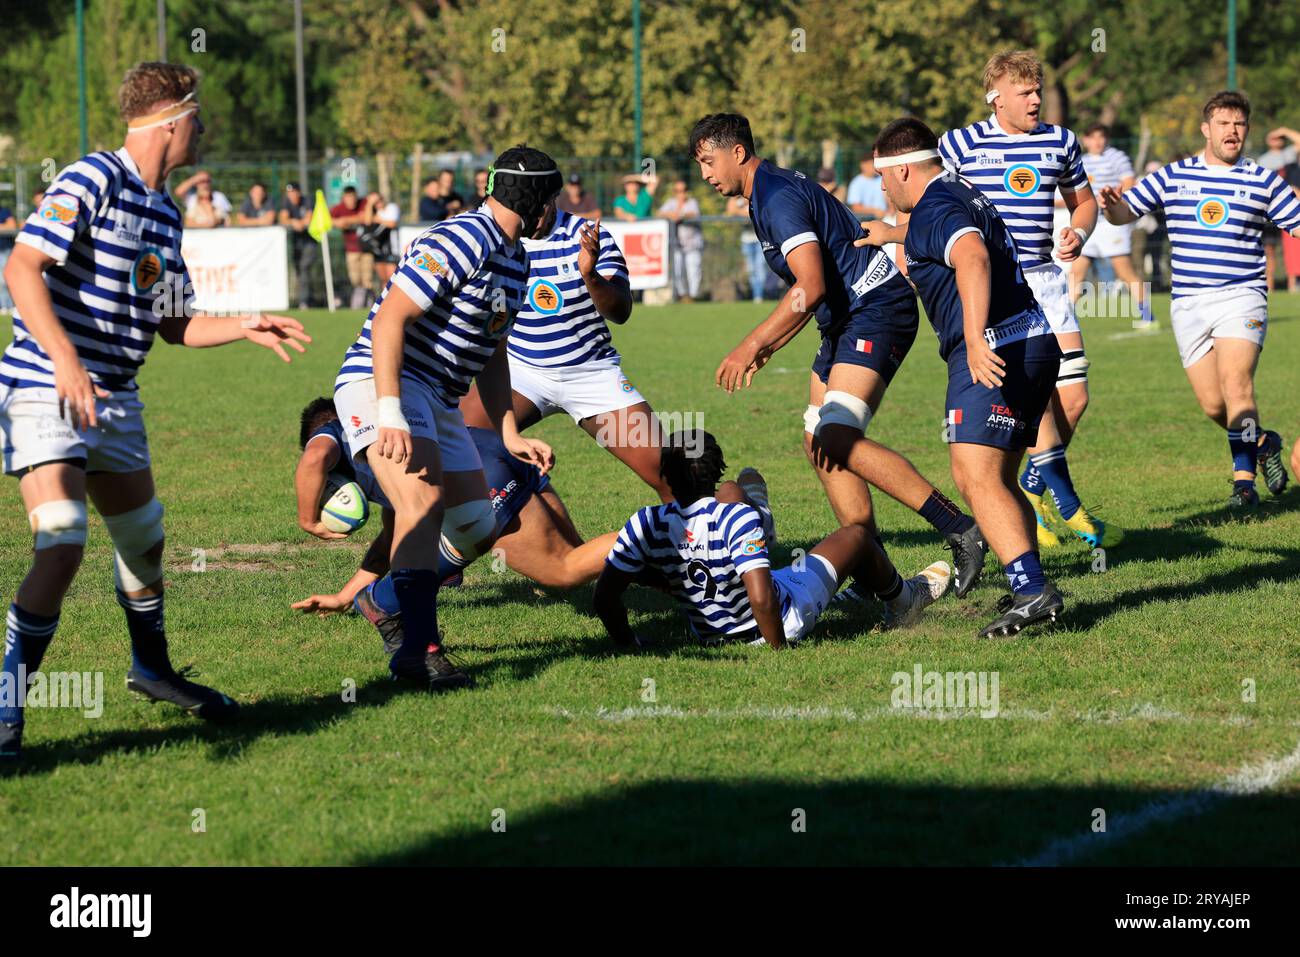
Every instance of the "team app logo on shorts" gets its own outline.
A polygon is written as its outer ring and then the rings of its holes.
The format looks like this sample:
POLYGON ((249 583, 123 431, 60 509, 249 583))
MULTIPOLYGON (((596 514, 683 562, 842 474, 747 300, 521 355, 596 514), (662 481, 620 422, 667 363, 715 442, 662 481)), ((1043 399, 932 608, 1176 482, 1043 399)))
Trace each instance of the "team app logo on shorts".
POLYGON ((1010 407, 997 404, 990 404, 990 413, 986 421, 986 427, 1012 431, 1023 429, 1024 424, 1016 410, 1010 407))
POLYGON ((1244 320, 1245 329, 1252 331, 1258 331, 1264 328, 1265 324, 1265 320, 1258 318, 1252 318, 1244 320))
POLYGON ((74 197, 62 194, 57 194, 45 197, 39 207, 38 214, 41 219, 50 222, 56 222, 63 225, 69 225, 77 221, 78 203, 74 197))
POLYGON ((1040 174, 1034 166, 1021 163, 1008 168, 1004 176, 1004 186, 1005 190, 1015 196, 1027 196, 1037 191, 1040 181, 1040 174))
POLYGON ((554 315, 562 310, 564 303, 563 293, 557 285, 549 280, 537 278, 530 283, 528 294, 528 303, 533 310, 543 315, 554 315))
POLYGON ((1198 202, 1195 213, 1198 223, 1206 228, 1217 229, 1228 221, 1231 211, 1230 205, 1224 200, 1218 197, 1208 197, 1198 202))
POLYGON ((137 255, 132 266, 131 275, 132 286, 138 293, 152 288, 165 275, 165 261, 160 250, 151 246, 145 246, 137 255))
POLYGON ((631 393, 635 390, 633 386, 625 375, 619 375, 619 381, 621 390, 625 393, 631 393))

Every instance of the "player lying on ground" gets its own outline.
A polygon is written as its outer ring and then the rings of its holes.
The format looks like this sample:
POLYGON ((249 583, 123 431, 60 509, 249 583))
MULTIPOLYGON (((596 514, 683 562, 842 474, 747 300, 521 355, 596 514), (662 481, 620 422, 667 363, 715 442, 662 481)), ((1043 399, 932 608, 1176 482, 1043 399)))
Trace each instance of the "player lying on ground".
MULTIPOLYGON (((193 290, 181 254, 182 217, 164 188, 172 170, 195 163, 203 128, 196 99, 198 76, 189 66, 144 62, 129 70, 118 93, 120 112, 128 127, 123 148, 89 154, 61 171, 23 227, 4 273, 15 303, 13 338, 0 360, 0 435, 5 473, 19 477, 20 491, 35 536, 33 562, 8 611, 2 679, 11 691, 37 671, 57 625, 63 599, 81 563, 87 531, 87 495, 102 517, 113 544, 116 597, 125 613, 133 652, 127 688, 213 721, 232 717, 238 705, 222 693, 186 680, 170 663, 163 623, 163 507, 156 496, 136 376, 157 334, 170 343, 203 348, 248 339, 288 359, 282 344, 304 351, 298 340, 310 341, 294 318, 271 316, 195 316, 193 290)), ((0 756, 18 756, 24 713, 13 696, 0 703, 0 756)))
POLYGON ((808 635, 842 583, 855 575, 874 593, 885 597, 887 629, 915 624, 926 607, 948 591, 952 569, 939 561, 905 582, 862 524, 845 525, 811 549, 800 563, 773 571, 768 556, 768 530, 755 505, 756 496, 766 503, 769 494, 762 476, 755 469, 742 469, 738 482, 719 483, 726 469, 721 450, 713 436, 700 430, 669 436, 662 451, 661 473, 674 494, 674 501, 637 511, 619 534, 595 588, 594 605, 611 638, 619 645, 643 647, 648 643, 631 632, 622 595, 631 584, 656 584, 675 598, 693 634, 704 643, 738 639, 779 649, 808 635))
POLYGON ((1061 517, 1074 534, 1093 547, 1118 545, 1122 531, 1096 518, 1083 507, 1069 470, 1066 452, 1088 403, 1087 375, 1089 363, 1064 272, 1051 258, 1054 194, 1058 189, 1071 213, 1071 225, 1061 230, 1058 254, 1063 262, 1073 262, 1096 223, 1097 204, 1084 173, 1078 141, 1072 131, 1039 120, 1044 69, 1031 51, 1001 52, 990 59, 984 73, 985 98, 994 111, 988 119, 944 134, 939 143, 944 164, 991 200, 1016 246, 1023 273, 1052 328, 1063 355, 1049 414, 1043 418, 1019 482, 1035 512, 1039 547, 1060 546, 1045 493, 1049 488, 1061 517))
MULTIPOLYGON (((751 383, 753 376, 815 316, 822 342, 813 364, 808 405, 803 417, 805 449, 841 525, 862 524, 883 548, 875 524, 868 482, 919 513, 941 534, 953 553, 957 594, 964 597, 980 576, 987 548, 974 521, 927 481, 906 458, 863 435, 889 384, 914 341, 919 321, 914 293, 889 257, 880 251, 853 247, 860 230, 854 213, 817 184, 757 156, 748 119, 737 114, 715 114, 702 118, 690 132, 689 149, 705 180, 722 195, 748 198, 751 220, 770 267, 791 286, 769 317, 726 357, 716 371, 715 382, 730 393, 751 383)), ((766 503, 757 503, 766 517, 766 503)))
MULTIPOLYGON (((584 543, 547 474, 509 454, 495 431, 472 424, 467 427, 483 462, 498 531, 488 547, 512 569, 546 587, 571 588, 595 580, 618 533, 611 532, 584 543)), ((342 613, 353 606, 379 629, 390 655, 401 644, 400 611, 389 570, 394 513, 365 462, 348 462, 342 425, 329 398, 319 398, 303 409, 300 436, 302 452, 294 479, 301 525, 321 538, 344 537, 327 529, 309 528, 304 516, 313 514, 319 526, 320 497, 327 477, 332 471, 358 483, 367 497, 382 509, 383 530, 370 544, 357 572, 337 593, 313 595, 291 606, 306 613, 342 613)), ((457 582, 467 563, 445 536, 441 539, 438 570, 442 588, 457 582)))
POLYGON ((1203 412, 1227 433, 1233 468, 1230 507, 1251 508, 1260 504, 1255 482, 1258 467, 1271 494, 1278 495, 1289 481, 1282 458, 1282 441, 1278 432, 1262 430, 1253 383, 1267 328, 1266 260, 1261 237, 1264 223, 1271 220, 1280 229, 1300 238, 1300 200, 1276 173, 1242 156, 1249 129, 1250 104, 1244 95, 1226 90, 1213 96, 1204 107, 1201 130, 1206 142, 1203 152, 1150 173, 1122 195, 1112 187, 1100 192, 1104 216, 1115 225, 1129 224, 1157 207, 1165 207, 1173 270, 1171 323, 1185 372, 1203 412))
POLYGON ((672 495, 659 477, 660 425, 651 407, 623 373, 620 355, 613 346, 607 322, 622 324, 630 317, 633 305, 626 262, 611 234, 598 223, 557 209, 553 200, 546 208, 535 234, 523 241, 529 257, 529 280, 523 306, 507 341, 514 415, 520 432, 548 416, 562 411, 666 500, 672 495))
POLYGON ((940 354, 948 364, 947 400, 952 474, 994 552, 1003 564, 1013 594, 1000 600, 997 618, 979 632, 980 638, 1013 636, 1026 626, 1055 618, 1064 606, 1060 595, 1044 576, 1035 542, 1033 511, 1017 487, 1017 472, 1026 447, 1032 444, 1055 387, 1062 351, 1019 266, 1016 246, 992 202, 964 180, 945 174, 934 133, 915 117, 890 122, 880 134, 873 149, 884 190, 898 210, 912 214, 906 227, 873 223, 863 226, 869 244, 903 242, 910 278, 939 337, 940 354))
POLYGON ((349 454, 355 461, 364 458, 395 513, 391 561, 394 590, 402 615, 405 639, 389 660, 393 675, 438 691, 467 686, 471 679, 445 657, 436 622, 439 544, 443 535, 470 561, 494 542, 497 528, 479 455, 456 405, 475 378, 491 423, 510 454, 549 470, 552 458, 549 446, 520 436, 513 417, 505 341, 522 301, 529 263, 520 238, 533 233, 548 202, 559 192, 562 180, 553 160, 540 151, 518 146, 503 153, 494 165, 489 196, 481 207, 432 225, 413 241, 347 353, 336 381, 335 406, 344 425, 349 454))

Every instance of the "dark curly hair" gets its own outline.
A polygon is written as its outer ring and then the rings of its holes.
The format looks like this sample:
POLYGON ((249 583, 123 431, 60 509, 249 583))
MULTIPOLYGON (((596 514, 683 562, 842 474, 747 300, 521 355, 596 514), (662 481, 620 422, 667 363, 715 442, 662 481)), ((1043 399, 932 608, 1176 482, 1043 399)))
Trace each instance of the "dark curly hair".
POLYGON ((722 451, 715 438, 703 429, 672 433, 666 440, 661 452, 660 476, 665 480, 677 501, 683 505, 689 505, 700 498, 714 494, 726 467, 722 451))
POLYGON ((300 449, 304 448, 312 433, 323 425, 332 420, 338 418, 332 397, 323 396, 313 400, 302 410, 300 424, 300 434, 299 439, 300 449))

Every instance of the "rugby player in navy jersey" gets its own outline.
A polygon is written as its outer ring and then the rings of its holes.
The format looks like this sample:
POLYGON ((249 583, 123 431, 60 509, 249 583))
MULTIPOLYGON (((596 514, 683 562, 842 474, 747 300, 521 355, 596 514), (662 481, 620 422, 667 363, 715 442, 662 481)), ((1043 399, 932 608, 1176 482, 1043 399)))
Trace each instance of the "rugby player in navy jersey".
POLYGON ((865 246, 902 242, 908 270, 939 340, 940 355, 948 363, 947 415, 952 475, 1005 570, 1012 594, 1000 600, 997 617, 979 632, 981 638, 1014 636, 1024 627, 1055 618, 1064 606, 1059 593, 1045 578, 1038 555, 1033 510, 1018 488, 1018 468, 1051 401, 1062 353, 1056 338, 1020 267, 1015 243, 990 199, 959 177, 945 174, 935 134, 920 120, 909 117, 891 122, 880 134, 873 149, 885 192, 900 211, 911 214, 906 227, 873 222, 863 226, 865 246))
MULTIPOLYGON (((548 475, 508 453, 473 391, 459 403, 469 433, 482 459, 497 529, 489 546, 510 568, 545 587, 572 588, 595 580, 618 533, 610 532, 584 543, 548 475)), ((330 614, 354 609, 378 628, 390 655, 401 645, 401 612, 389 572, 394 512, 365 462, 351 460, 346 454, 346 439, 332 399, 322 397, 308 404, 301 413, 299 442, 302 452, 294 475, 299 523, 307 531, 324 539, 345 537, 319 525, 321 495, 331 471, 357 483, 369 500, 381 509, 382 531, 372 540, 357 571, 337 593, 311 595, 291 606, 306 613, 330 614)), ((439 546, 438 571, 442 588, 457 582, 468 562, 443 535, 439 546)))
MULTIPOLYGON (((622 596, 633 583, 663 589, 675 599, 695 638, 707 644, 738 640, 779 650, 808 636, 840 586, 853 574, 877 594, 892 594, 886 605, 884 628, 898 628, 914 624, 929 605, 949 590, 952 571, 946 562, 936 562, 905 582, 862 524, 843 526, 811 549, 801 562, 773 571, 769 557, 768 525, 740 482, 720 483, 726 467, 722 451, 712 434, 698 430, 667 436, 661 452, 661 472, 673 493, 673 501, 637 511, 618 534, 596 586, 594 606, 614 643, 626 647, 645 647, 647 642, 631 630, 622 596)), ((747 468, 751 483, 766 495, 766 484, 757 470, 747 468)))
POLYGON ((857 219, 846 206, 800 173, 781 168, 757 156, 748 119, 737 114, 713 114, 700 119, 690 133, 689 150, 704 179, 722 195, 748 198, 750 217, 769 266, 791 286, 772 313, 721 362, 714 381, 729 393, 746 386, 777 350, 787 345, 814 316, 822 341, 811 371, 809 403, 803 417, 805 448, 841 525, 860 524, 876 535, 868 482, 919 513, 944 537, 954 556, 956 593, 963 597, 979 578, 987 548, 974 521, 927 481, 906 458, 863 435, 915 337, 919 319, 913 291, 886 253, 852 245, 860 233, 857 219))
POLYGON ((203 130, 197 98, 198 73, 184 65, 146 62, 129 69, 118 93, 119 111, 128 128, 122 149, 90 153, 60 172, 19 233, 4 274, 14 301, 13 339, 0 359, 0 439, 5 473, 15 476, 35 538, 32 564, 9 609, 0 686, 0 758, 19 756, 24 714, 14 690, 37 671, 57 626, 63 599, 82 561, 87 530, 87 496, 103 519, 113 545, 116 597, 126 616, 133 654, 126 687, 151 699, 170 702, 205 720, 227 720, 238 705, 224 694, 186 679, 170 663, 163 619, 163 507, 156 495, 136 376, 157 334, 168 343, 202 348, 246 340, 271 349, 288 362, 285 344, 301 352, 308 338, 294 318, 266 315, 207 316, 195 313, 193 289, 181 255, 182 216, 166 192, 166 179, 174 169, 195 163, 203 130))

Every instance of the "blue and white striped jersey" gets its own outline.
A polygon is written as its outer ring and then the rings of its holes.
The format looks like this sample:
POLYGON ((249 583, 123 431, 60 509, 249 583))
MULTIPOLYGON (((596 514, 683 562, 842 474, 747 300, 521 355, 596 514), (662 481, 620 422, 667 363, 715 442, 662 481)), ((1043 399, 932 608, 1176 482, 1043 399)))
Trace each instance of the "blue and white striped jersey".
POLYGON ((1089 184, 1095 193, 1104 187, 1119 187, 1124 179, 1136 176, 1128 155, 1115 147, 1107 146, 1099 155, 1084 151, 1082 155, 1082 162, 1089 184))
POLYGON ((641 508, 624 526, 606 561, 619 570, 633 574, 647 568, 662 575, 697 637, 705 639, 750 631, 756 627, 741 576, 750 570, 770 566, 761 520, 756 509, 744 503, 724 503, 707 496, 684 508, 676 502, 641 508))
MULTIPOLYGON (((151 346, 161 316, 183 312, 194 296, 181 256, 182 217, 169 196, 147 188, 127 150, 92 152, 59 172, 40 205, 26 220, 15 242, 30 246, 56 260, 44 275, 56 315, 93 382, 110 391, 136 390, 135 376, 151 346), (154 294, 159 282, 166 287, 154 294)), ((29 332, 17 308, 13 312, 13 339, 0 359, 0 384, 12 388, 54 389, 53 363, 29 332)))
MULTIPOLYGON (((578 269, 579 230, 588 221, 558 209, 553 229, 544 240, 524 239, 529 259, 528 285, 523 307, 509 336, 507 347, 512 357, 527 364, 543 367, 579 366, 591 360, 618 359, 606 322, 596 309, 578 269)), ((606 279, 629 277, 624 255, 610 233, 600 226, 600 250, 596 265, 597 272, 606 279)))
POLYGON ((1171 294, 1176 298, 1232 287, 1256 288, 1267 296, 1265 273, 1266 262, 1261 239, 1262 228, 1270 218, 1280 229, 1290 232, 1300 226, 1300 200, 1276 173, 1244 157, 1231 167, 1207 164, 1203 154, 1174 162, 1143 177, 1132 189, 1124 193, 1124 199, 1139 217, 1163 205, 1170 240, 1173 277, 1171 294))
POLYGON ((486 208, 453 216, 426 229, 410 244, 390 282, 373 306, 356 341, 348 348, 335 384, 336 390, 345 384, 373 376, 371 332, 373 318, 394 285, 425 311, 422 316, 406 327, 402 373, 426 383, 449 409, 454 407, 491 356, 521 308, 528 269, 528 257, 522 243, 510 244, 486 208))
POLYGON ((939 149, 946 167, 962 175, 993 202, 1016 243, 1021 265, 1027 269, 1050 261, 1053 244, 1054 197, 1058 185, 1064 192, 1074 192, 1087 184, 1077 138, 1071 130, 1041 122, 1031 133, 1008 135, 993 117, 964 128, 949 131, 939 138, 939 149))

